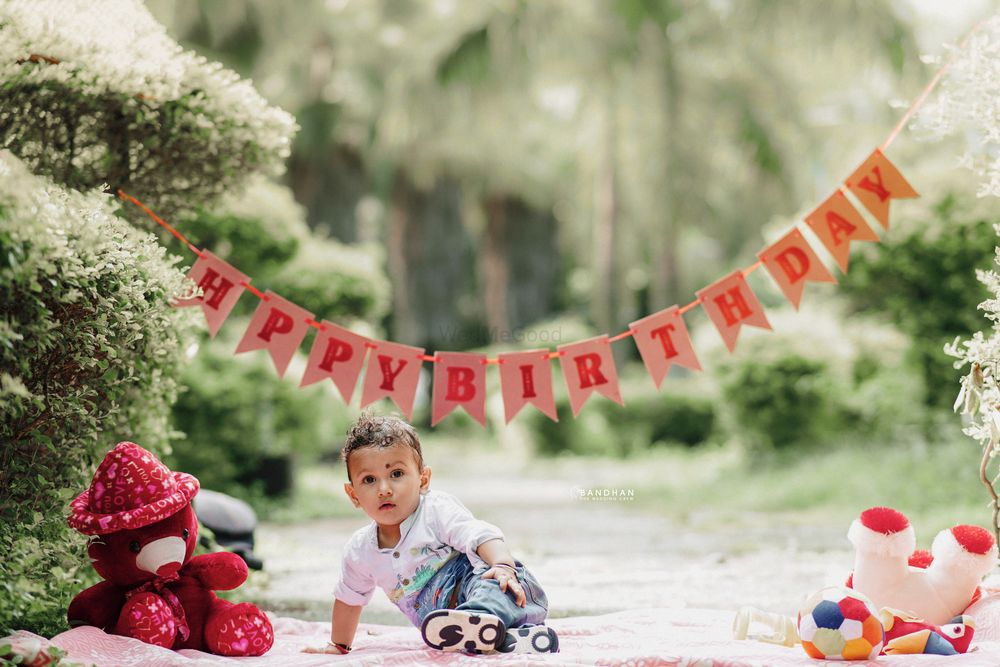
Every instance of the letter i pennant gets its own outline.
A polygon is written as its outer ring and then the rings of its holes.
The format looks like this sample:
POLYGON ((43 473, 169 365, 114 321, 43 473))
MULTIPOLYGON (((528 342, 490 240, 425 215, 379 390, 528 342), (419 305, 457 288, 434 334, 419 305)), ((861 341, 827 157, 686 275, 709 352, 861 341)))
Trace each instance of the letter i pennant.
POLYGON ((758 257, 793 306, 798 310, 806 281, 828 282, 837 283, 836 279, 822 263, 799 230, 794 228, 790 232, 776 242, 759 253, 758 257))
POLYGON ((435 358, 432 404, 432 427, 458 406, 463 407, 465 411, 483 426, 486 426, 485 404, 486 382, 486 356, 481 354, 452 352, 437 352, 435 358))
POLYGON ((608 336, 603 335, 575 343, 559 346, 561 365, 568 391, 574 417, 578 415, 584 404, 592 393, 596 391, 619 404, 624 405, 620 392, 617 373, 608 336))
POLYGON ((889 208, 891 199, 915 198, 919 196, 898 170, 884 155, 880 150, 876 149, 844 182, 851 191, 874 216, 885 229, 889 229, 889 208))
POLYGON ((198 259, 186 276, 202 289, 202 296, 186 299, 177 299, 172 303, 176 307, 187 307, 200 305, 205 316, 210 335, 213 339, 217 332, 245 290, 245 284, 251 282, 247 276, 207 250, 202 250, 198 259))
POLYGON ((308 331, 309 326, 306 321, 314 316, 311 313, 268 290, 254 314, 246 331, 234 354, 263 349, 267 349, 277 370, 279 377, 283 376, 296 350, 308 331))
POLYGON ((403 412, 408 419, 412 418, 413 405, 422 366, 422 357, 424 349, 401 344, 377 340, 369 356, 362 393, 361 404, 362 408, 383 397, 389 397, 403 412))
POLYGON ((708 286, 698 291, 697 295, 703 308, 717 328, 730 353, 734 350, 741 327, 745 324, 769 330, 771 329, 763 308, 749 287, 741 270, 738 270, 708 286))
POLYGON ((558 418, 553 392, 553 386, 549 350, 536 349, 522 352, 500 354, 499 359, 501 388, 505 412, 505 420, 508 424, 524 405, 531 404, 555 422, 558 418))

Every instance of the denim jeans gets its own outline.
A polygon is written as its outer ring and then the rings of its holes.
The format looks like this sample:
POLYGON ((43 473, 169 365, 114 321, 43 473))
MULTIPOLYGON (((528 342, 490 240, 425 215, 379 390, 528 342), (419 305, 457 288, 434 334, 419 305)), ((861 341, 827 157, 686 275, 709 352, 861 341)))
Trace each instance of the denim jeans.
POLYGON ((545 593, 536 579, 519 561, 515 561, 519 581, 526 594, 525 608, 518 606, 511 591, 502 592, 496 579, 481 579, 482 572, 475 572, 467 556, 458 553, 432 577, 418 595, 415 609, 422 619, 432 611, 440 609, 454 609, 471 612, 482 612, 492 614, 500 618, 508 629, 532 625, 542 624, 546 618, 548 603, 545 593))

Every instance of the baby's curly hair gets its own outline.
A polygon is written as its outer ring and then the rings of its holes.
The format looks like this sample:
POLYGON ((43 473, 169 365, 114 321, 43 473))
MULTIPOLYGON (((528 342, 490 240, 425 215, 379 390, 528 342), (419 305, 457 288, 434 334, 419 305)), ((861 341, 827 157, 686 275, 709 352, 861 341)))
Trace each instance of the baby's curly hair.
POLYGON ((350 455, 357 450, 367 448, 387 448, 399 444, 403 444, 409 447, 414 451, 418 468, 423 469, 424 465, 419 438, 416 431, 409 423, 394 415, 377 415, 367 412, 361 414, 348 431, 344 446, 341 452, 341 457, 345 464, 350 480, 350 472, 348 464, 350 455))

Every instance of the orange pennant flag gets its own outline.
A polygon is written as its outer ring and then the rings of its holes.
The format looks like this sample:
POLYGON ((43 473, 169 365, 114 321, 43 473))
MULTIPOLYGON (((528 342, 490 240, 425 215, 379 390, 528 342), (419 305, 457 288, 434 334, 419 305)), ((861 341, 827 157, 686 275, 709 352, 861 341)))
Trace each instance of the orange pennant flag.
POLYGON ((300 383, 300 388, 330 378, 338 388, 345 402, 349 404, 356 386, 368 348, 369 339, 330 322, 324 320, 314 341, 303 377, 300 383))
POLYGON ((563 374, 567 385, 573 416, 578 415, 582 407, 592 393, 596 391, 619 404, 624 405, 620 392, 618 377, 611 349, 610 341, 607 334, 582 341, 558 347, 563 374))
POLYGON ((256 310, 244 335, 235 350, 235 354, 262 349, 267 349, 277 370, 279 378, 283 376, 296 350, 309 330, 308 320, 314 315, 267 289, 264 297, 256 310))
POLYGON ((846 273, 849 261, 850 243, 854 241, 879 241, 879 237, 849 201, 843 191, 837 190, 804 219, 806 223, 820 239, 833 256, 841 270, 846 273))
POLYGON ((673 306, 669 308, 631 323, 629 327, 642 358, 655 385, 659 389, 671 366, 677 364, 693 370, 702 370, 692 345, 689 334, 678 306, 673 306))
POLYGON ((244 291, 250 280, 247 276, 207 250, 202 250, 200 256, 186 277, 195 282, 202 291, 202 296, 186 299, 175 299, 172 305, 176 307, 187 307, 200 305, 205 316, 210 336, 214 337, 244 291))
POLYGON ((889 210, 891 199, 919 198, 919 195, 906 180, 894 165, 888 160, 880 150, 876 149, 844 182, 851 191, 874 216, 885 229, 889 229, 889 210))
POLYGON ((824 265, 809 245, 801 232, 794 227, 789 233, 759 253, 758 257, 795 309, 799 308, 806 281, 827 282, 837 283, 836 279, 824 265))
POLYGON ((505 420, 508 424, 523 406, 530 403, 552 420, 559 421, 554 398, 551 368, 548 350, 536 349, 522 352, 504 353, 498 355, 501 387, 505 412, 505 420))
POLYGON ((719 331, 723 340, 730 352, 734 350, 741 327, 745 324, 769 330, 771 326, 760 303, 749 287, 741 270, 737 270, 709 286, 697 291, 699 302, 719 331))
POLYGON ((458 406, 463 407, 465 411, 483 426, 486 426, 485 402, 486 386, 486 356, 481 354, 453 352, 437 352, 434 369, 432 403, 432 427, 458 406))
POLYGON ((372 347, 367 366, 362 392, 361 409, 382 397, 389 397, 402 411, 408 419, 412 419, 412 412, 422 365, 422 356, 425 349, 386 341, 377 341, 368 344, 372 347))

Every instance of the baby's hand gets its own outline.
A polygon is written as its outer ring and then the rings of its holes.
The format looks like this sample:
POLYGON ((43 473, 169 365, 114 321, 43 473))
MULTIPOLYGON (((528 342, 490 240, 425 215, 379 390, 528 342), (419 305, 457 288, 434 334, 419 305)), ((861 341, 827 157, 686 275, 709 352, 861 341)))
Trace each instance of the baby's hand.
POLYGON ((323 654, 346 655, 348 652, 333 644, 328 643, 326 646, 320 647, 307 647, 301 650, 303 653, 314 654, 323 654))
POLYGON ((526 603, 526 594, 517 576, 516 571, 512 566, 498 564, 493 566, 482 575, 481 579, 496 579, 499 584, 500 590, 504 592, 510 591, 514 596, 516 604, 521 607, 525 607, 526 603))

